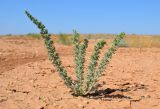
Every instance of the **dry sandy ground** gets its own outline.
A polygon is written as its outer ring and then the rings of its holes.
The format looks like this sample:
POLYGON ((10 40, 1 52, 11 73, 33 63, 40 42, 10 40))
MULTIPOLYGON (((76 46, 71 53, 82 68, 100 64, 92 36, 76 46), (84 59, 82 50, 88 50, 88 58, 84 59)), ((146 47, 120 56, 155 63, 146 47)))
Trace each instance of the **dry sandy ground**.
MULTIPOLYGON (((26 38, 6 38, 2 37, 4 38, 0 38, 0 109, 160 109, 160 48, 145 48, 141 49, 137 48, 119 48, 115 55, 113 57, 111 61, 103 75, 100 79, 99 83, 99 87, 96 92, 92 94, 88 97, 77 97, 73 96, 69 89, 66 87, 53 66, 48 59, 46 50, 42 40, 26 38)), ((71 76, 74 77, 74 61, 72 47, 68 46, 60 45, 56 44, 56 48, 60 54, 61 59, 63 60, 63 64, 66 68, 71 76)), ((87 50, 87 60, 89 60, 89 56, 93 48, 93 42, 91 42, 89 47, 87 50)), ((107 47, 103 49, 102 55, 103 53, 107 47)))

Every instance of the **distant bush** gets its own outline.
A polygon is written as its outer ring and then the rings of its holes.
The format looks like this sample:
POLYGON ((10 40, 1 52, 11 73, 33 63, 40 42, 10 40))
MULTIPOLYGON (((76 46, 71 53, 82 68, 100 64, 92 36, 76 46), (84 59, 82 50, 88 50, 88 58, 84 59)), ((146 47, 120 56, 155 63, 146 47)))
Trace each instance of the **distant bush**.
POLYGON ((2 37, 9 37, 14 35, 11 34, 7 34, 3 35, 0 35, 2 37))
MULTIPOLYGON (((122 33, 121 34, 116 36, 112 43, 112 46, 105 53, 99 63, 98 62, 101 49, 105 46, 106 42, 103 40, 99 41, 94 47, 94 49, 90 59, 90 64, 89 62, 87 72, 87 76, 85 79, 84 75, 84 71, 85 65, 84 67, 85 60, 86 50, 88 46, 88 41, 89 40, 85 39, 81 42, 80 41, 80 35, 74 29, 73 40, 74 47, 75 57, 74 55, 76 65, 75 70, 75 72, 77 80, 75 81, 70 77, 69 77, 65 68, 62 64, 62 62, 60 58, 58 53, 56 51, 53 40, 51 38, 49 33, 48 35, 48 31, 44 25, 35 18, 28 12, 26 11, 25 13, 34 24, 40 29, 42 37, 44 40, 46 47, 48 51, 49 58, 53 65, 55 66, 61 77, 64 81, 67 86, 73 91, 74 95, 79 96, 84 96, 90 93, 94 88, 98 79, 102 74, 110 60, 117 49, 118 45, 121 40, 125 35, 126 34, 122 33)), ((65 39, 65 35, 61 35, 62 39, 65 39)))
POLYGON ((28 33, 27 36, 30 37, 38 39, 42 38, 41 37, 41 35, 40 34, 32 33, 28 33))
POLYGON ((118 46, 121 47, 128 47, 128 46, 127 42, 123 39, 119 42, 118 46))
POLYGON ((12 36, 12 34, 7 34, 4 36, 12 36))
POLYGON ((114 34, 86 34, 85 37, 89 39, 105 39, 103 40, 107 39, 111 39, 116 35, 114 34))
POLYGON ((72 36, 67 34, 61 33, 58 35, 58 42, 65 45, 69 45, 72 44, 72 36))

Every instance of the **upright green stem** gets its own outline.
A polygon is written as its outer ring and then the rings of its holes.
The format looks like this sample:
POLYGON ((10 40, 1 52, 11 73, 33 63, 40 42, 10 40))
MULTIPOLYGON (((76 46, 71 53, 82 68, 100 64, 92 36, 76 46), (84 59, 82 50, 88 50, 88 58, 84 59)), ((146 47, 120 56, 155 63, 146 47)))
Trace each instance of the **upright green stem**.
POLYGON ((42 36, 42 37, 44 40, 46 47, 48 51, 49 58, 50 60, 56 68, 60 75, 63 79, 64 80, 66 85, 71 88, 73 89, 73 83, 71 78, 67 75, 67 71, 65 69, 63 65, 62 67, 62 63, 57 52, 56 53, 55 45, 54 47, 53 42, 49 34, 48 35, 48 31, 44 25, 30 14, 28 11, 25 11, 25 13, 32 22, 39 28, 41 32, 40 32, 42 36))
POLYGON ((87 77, 87 89, 86 89, 87 91, 93 81, 95 77, 95 73, 96 67, 98 62, 97 62, 99 59, 100 51, 104 46, 106 43, 106 42, 102 40, 103 41, 98 42, 94 47, 94 50, 92 56, 91 54, 91 59, 89 60, 91 60, 88 66, 87 77))
POLYGON ((117 47, 120 41, 125 35, 125 33, 122 33, 116 37, 112 43, 111 49, 110 47, 106 53, 105 53, 103 58, 102 58, 100 62, 97 70, 96 71, 94 79, 91 81, 87 92, 86 93, 86 94, 91 91, 99 77, 100 77, 103 71, 105 70, 106 64, 108 64, 110 59, 111 59, 112 55, 114 54, 117 49, 117 47))
POLYGON ((86 49, 88 46, 88 40, 86 39, 83 40, 85 41, 81 44, 80 45, 79 39, 79 35, 75 30, 74 33, 74 37, 73 39, 74 43, 75 55, 76 69, 75 73, 76 73, 77 80, 76 89, 75 88, 76 95, 83 95, 84 91, 83 91, 84 75, 84 65, 85 59, 86 49))

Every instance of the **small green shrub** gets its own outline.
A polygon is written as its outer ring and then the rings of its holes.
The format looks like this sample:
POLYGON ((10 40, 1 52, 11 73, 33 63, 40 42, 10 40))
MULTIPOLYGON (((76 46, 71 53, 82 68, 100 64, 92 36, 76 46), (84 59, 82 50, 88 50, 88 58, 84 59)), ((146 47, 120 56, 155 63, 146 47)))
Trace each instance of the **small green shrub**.
POLYGON ((79 96, 83 96, 88 94, 95 86, 96 82, 101 75, 105 69, 106 65, 108 64, 110 59, 117 49, 118 45, 121 40, 125 35, 125 33, 121 33, 121 34, 116 36, 112 43, 112 45, 104 55, 100 61, 98 65, 98 62, 97 62, 99 59, 100 50, 105 46, 106 42, 102 40, 103 41, 99 41, 94 47, 94 50, 91 56, 90 64, 88 65, 87 76, 85 80, 84 73, 84 66, 85 60, 86 50, 88 46, 88 41, 89 40, 85 39, 81 42, 79 41, 80 35, 74 29, 73 40, 75 55, 75 59, 76 67, 75 72, 77 79, 78 80, 74 81, 67 75, 67 72, 62 64, 62 63, 57 52, 53 43, 53 41, 50 37, 50 34, 48 34, 48 31, 44 25, 30 14, 29 12, 25 11, 26 14, 33 23, 40 29, 43 40, 44 38, 45 45, 48 51, 49 59, 53 64, 56 68, 62 78, 67 86, 73 91, 74 95, 79 96))

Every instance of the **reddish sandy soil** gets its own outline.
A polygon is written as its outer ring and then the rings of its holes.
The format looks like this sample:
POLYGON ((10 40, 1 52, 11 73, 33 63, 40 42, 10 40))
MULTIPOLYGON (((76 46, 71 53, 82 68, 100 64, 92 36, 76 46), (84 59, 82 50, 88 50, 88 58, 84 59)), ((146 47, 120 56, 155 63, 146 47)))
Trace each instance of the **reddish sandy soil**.
MULTIPOLYGON (((103 74, 99 81, 99 87, 96 92, 87 97, 77 97, 73 96, 69 89, 65 86, 62 80, 59 76, 57 72, 48 59, 47 53, 42 40, 27 38, 6 38, 2 37, 0 40, 0 109, 160 109, 160 48, 145 48, 141 49, 137 48, 119 48, 112 58, 111 63, 107 66, 106 70, 103 74)), ((74 61, 72 47, 56 44, 55 45, 60 56, 63 61, 63 64, 66 68, 70 76, 74 77, 74 61)), ((87 50, 87 60, 89 60, 89 57, 93 49, 93 41, 91 41, 87 50)), ((102 55, 106 51, 107 47, 102 50, 102 55)))

